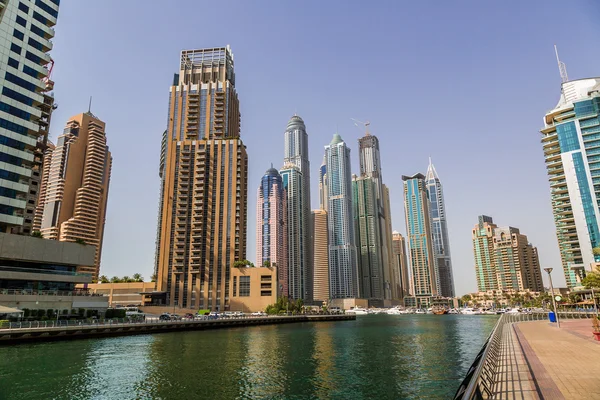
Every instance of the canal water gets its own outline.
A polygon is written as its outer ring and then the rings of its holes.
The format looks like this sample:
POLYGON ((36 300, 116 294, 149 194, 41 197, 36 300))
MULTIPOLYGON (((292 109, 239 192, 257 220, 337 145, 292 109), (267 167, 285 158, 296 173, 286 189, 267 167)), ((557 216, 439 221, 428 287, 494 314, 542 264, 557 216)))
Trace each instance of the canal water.
POLYGON ((305 323, 192 332, 184 332, 18 345, 0 347, 0 399, 20 400, 53 399, 177 399, 450 399, 497 320, 496 316, 430 315, 359 315, 356 321, 305 323))

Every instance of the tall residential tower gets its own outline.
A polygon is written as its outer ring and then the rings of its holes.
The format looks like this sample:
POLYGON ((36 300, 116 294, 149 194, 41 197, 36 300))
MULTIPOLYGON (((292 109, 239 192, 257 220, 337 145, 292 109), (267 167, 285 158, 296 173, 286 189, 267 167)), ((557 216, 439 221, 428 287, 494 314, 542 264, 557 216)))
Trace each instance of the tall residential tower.
POLYGON ((600 260, 599 256, 594 256, 593 249, 600 246, 600 97, 600 77, 575 80, 568 80, 564 67, 560 99, 555 107, 545 115, 541 139, 550 184, 552 206, 562 264, 568 287, 572 288, 579 285, 586 272, 593 269, 594 264, 600 260))
POLYGON ((352 192, 350 150, 337 132, 329 145, 325 147, 326 168, 327 172, 328 204, 329 265, 329 274, 330 298, 358 298, 358 285, 356 253, 352 203, 352 192))
POLYGON ((248 159, 245 146, 240 137, 240 121, 239 102, 235 87, 234 58, 230 48, 226 47, 181 51, 179 73, 175 74, 170 91, 162 184, 164 188, 160 210, 162 229, 158 232, 157 291, 166 292, 166 302, 173 306, 219 310, 229 310, 231 268, 235 262, 246 259, 247 201, 247 179, 248 159))
POLYGON ((79 272, 90 273, 96 280, 99 275, 105 221, 112 162, 112 157, 107 144, 105 123, 89 112, 70 118, 62 134, 58 137, 55 149, 47 151, 40 190, 42 194, 36 207, 41 219, 36 219, 33 229, 41 232, 44 238, 63 241, 81 241, 96 247, 94 267, 82 267, 79 272))
POLYGON ((407 252, 409 256, 412 274, 413 286, 417 306, 427 308, 431 303, 431 298, 440 295, 439 277, 433 247, 431 229, 430 199, 424 175, 419 173, 412 176, 402 176, 404 183, 404 196, 408 246, 407 252))
POLYGON ((292 253, 288 260, 290 297, 307 301, 312 301, 313 284, 312 279, 313 273, 310 261, 312 258, 309 253, 309 227, 311 215, 310 196, 310 167, 308 151, 308 137, 304 121, 299 116, 295 115, 289 121, 285 132, 284 161, 284 170, 288 170, 292 167, 297 167, 298 187, 286 191, 289 206, 288 213, 288 226, 294 225, 288 234, 288 252, 292 253))
POLYGON ((432 229, 433 248, 436 256, 437 268, 439 274, 440 288, 440 295, 444 297, 454 297, 455 295, 453 275, 446 215, 442 185, 438 175, 430 159, 426 177, 426 183, 429 194, 432 229))

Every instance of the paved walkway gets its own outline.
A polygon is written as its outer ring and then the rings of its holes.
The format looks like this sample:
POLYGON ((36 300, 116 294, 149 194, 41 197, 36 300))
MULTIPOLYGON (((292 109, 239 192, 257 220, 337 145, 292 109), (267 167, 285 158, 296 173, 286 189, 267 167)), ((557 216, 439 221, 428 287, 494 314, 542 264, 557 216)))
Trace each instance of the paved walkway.
MULTIPOLYGON (((497 398, 508 398, 579 399, 600 399, 600 342, 593 341, 591 319, 585 320, 572 320, 562 322, 560 329, 546 321, 526 322, 513 325, 508 325, 503 329, 511 330, 518 340, 512 342, 521 348, 515 352, 516 362, 521 380, 533 379, 528 381, 536 386, 539 397, 515 397, 501 396, 497 398), (519 354, 524 357, 529 369, 529 376, 524 374, 518 360, 519 354)), ((525 391, 523 396, 530 396, 531 392, 525 391)), ((510 365, 515 365, 514 360, 510 365)))

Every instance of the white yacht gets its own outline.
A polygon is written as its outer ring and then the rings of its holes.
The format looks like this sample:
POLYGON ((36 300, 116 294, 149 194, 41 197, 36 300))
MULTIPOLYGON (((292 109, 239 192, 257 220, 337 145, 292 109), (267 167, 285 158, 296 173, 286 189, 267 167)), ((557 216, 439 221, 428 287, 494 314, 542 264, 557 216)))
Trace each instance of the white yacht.
POLYGON ((346 313, 348 313, 358 315, 366 315, 368 314, 368 310, 364 308, 357 306, 358 307, 354 307, 346 311, 346 313))
POLYGON ((461 310, 461 314, 470 315, 475 315, 476 313, 476 311, 472 308, 468 307, 461 310))
POLYGON ((392 315, 398 315, 403 314, 402 310, 398 307, 400 306, 396 306, 396 307, 391 308, 386 311, 387 314, 392 315))
POLYGON ((415 314, 425 314, 428 312, 425 310, 421 309, 417 309, 415 312, 415 314))

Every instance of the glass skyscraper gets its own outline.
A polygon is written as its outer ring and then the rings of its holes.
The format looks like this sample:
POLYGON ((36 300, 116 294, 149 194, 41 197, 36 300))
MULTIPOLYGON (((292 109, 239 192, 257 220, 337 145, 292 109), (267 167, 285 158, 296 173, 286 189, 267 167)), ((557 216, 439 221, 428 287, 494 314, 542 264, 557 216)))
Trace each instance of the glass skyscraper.
POLYGON ((455 295, 453 275, 448 232, 445 208, 442 185, 438 175, 430 159, 426 177, 426 181, 427 189, 429 193, 432 230, 433 247, 436 255, 437 269, 439 274, 440 288, 440 295, 444 297, 454 297, 455 295))
POLYGON ((278 278, 280 291, 280 295, 287 293, 287 249, 286 244, 287 240, 286 229, 286 201, 282 178, 277 170, 271 167, 265 173, 261 180, 257 195, 257 226, 256 261, 259 266, 269 265, 277 268, 278 278))
POLYGON ((440 286, 432 240, 431 229, 432 225, 431 221, 429 191, 428 193, 424 174, 419 173, 412 176, 402 176, 404 183, 404 195, 407 236, 408 255, 412 272, 413 288, 417 306, 427 308, 431 303, 431 298, 440 295, 440 286))
POLYGON ((591 270, 598 259, 594 257, 593 248, 600 247, 600 77, 567 81, 562 82, 560 99, 556 107, 545 114, 541 140, 551 189, 551 199, 562 264, 568 287, 578 286, 586 271, 591 270))
POLYGON ((53 27, 57 23, 59 0, 37 0, 35 1, 0 1, 0 70, 0 164, 0 231, 5 232, 11 231, 28 233, 33 223, 36 197, 40 179, 42 152, 46 144, 51 113, 54 101, 50 92, 54 86, 49 76, 53 62, 49 54, 53 46, 51 40, 55 34, 53 27), (32 180, 36 183, 31 187, 32 180))
POLYGON ((330 274, 329 278, 330 292, 330 298, 358 298, 357 266, 352 203, 352 178, 351 173, 350 150, 337 132, 329 145, 325 147, 326 171, 328 194, 328 224, 329 246, 329 264, 330 274))
POLYGON ((293 299, 297 299, 304 298, 303 294, 306 292, 306 270, 301 266, 305 265, 304 258, 303 246, 309 244, 301 240, 304 232, 302 200, 303 196, 302 173, 298 167, 291 163, 285 163, 280 172, 283 186, 286 205, 286 214, 285 218, 286 224, 287 257, 286 261, 287 265, 287 271, 284 279, 287 284, 287 290, 282 293, 284 296, 288 296, 293 299))
POLYGON ((301 117, 294 115, 288 122, 284 138, 284 169, 289 170, 291 165, 297 168, 298 187, 287 191, 287 199, 290 206, 288 210, 288 223, 296 224, 288 234, 288 251, 295 253, 290 255, 288 268, 293 275, 289 277, 290 297, 307 301, 311 301, 313 291, 311 258, 309 254, 309 242, 310 238, 309 227, 311 215, 310 196, 310 167, 308 151, 308 137, 305 124, 301 117), (292 200, 291 196, 295 196, 292 200))

